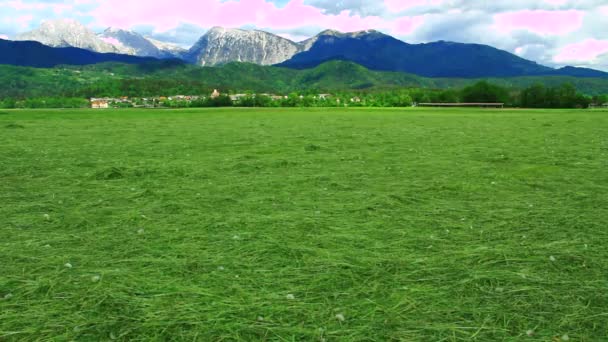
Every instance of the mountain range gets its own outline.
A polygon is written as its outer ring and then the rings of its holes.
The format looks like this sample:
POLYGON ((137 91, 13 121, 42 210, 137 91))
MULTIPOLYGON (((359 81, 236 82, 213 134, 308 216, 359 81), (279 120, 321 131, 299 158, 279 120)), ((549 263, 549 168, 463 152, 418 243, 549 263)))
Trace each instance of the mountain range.
POLYGON ((372 70, 404 72, 426 77, 469 78, 492 77, 507 77, 552 75, 586 77, 608 77, 608 73, 591 69, 572 67, 554 69, 490 46, 478 44, 469 44, 441 41, 424 44, 409 44, 378 31, 372 30, 349 33, 328 30, 303 43, 309 47, 278 66, 300 69, 308 69, 332 60, 341 60, 354 62, 372 70))
MULTIPOLYGON (((246 62, 261 65, 275 65, 295 69, 312 68, 332 60, 351 61, 372 70, 402 72, 428 77, 466 78, 531 76, 550 75, 584 77, 608 77, 608 73, 590 69, 571 67, 554 69, 487 45, 458 43, 441 41, 424 44, 409 44, 378 31, 372 30, 349 33, 327 30, 305 41, 297 42, 260 30, 246 30, 215 27, 209 30, 189 49, 150 38, 133 31, 111 28, 97 34, 75 20, 54 20, 44 22, 35 30, 17 36, 16 40, 36 41, 53 48, 78 48, 94 53, 109 53, 141 57, 168 58, 179 58, 189 63, 201 66, 215 66, 233 62, 246 62)), ((3 57, 2 60, 17 61, 17 65, 40 66, 63 64, 88 64, 92 61, 101 60, 119 61, 121 57, 112 56, 98 57, 77 50, 67 50, 39 55, 28 52, 24 45, 10 47, 11 53, 22 53, 30 56, 3 57), (52 55, 54 59, 50 61, 43 60, 52 55), (85 56, 85 60, 79 60, 79 56, 85 56)), ((8 42, 3 42, 2 53, 6 54, 8 42)), ((42 47, 32 44, 32 50, 38 51, 42 47)), ((138 59, 130 59, 131 63, 137 63, 138 59)))
POLYGON ((491 76, 502 77, 544 74, 551 73, 553 69, 538 64, 501 50, 488 46, 476 44, 466 44, 441 41, 427 44, 408 44, 402 41, 377 31, 367 31, 351 33, 342 33, 334 31, 325 31, 318 35, 309 49, 297 54, 289 60, 282 63, 281 66, 300 69, 304 69, 316 66, 330 60, 343 60, 352 61, 373 70, 406 72, 428 77, 482 77, 491 76))
POLYGON ((19 66, 26 66, 42 68, 48 68, 60 65, 86 65, 107 62, 116 62, 132 64, 141 64, 156 60, 150 57, 141 57, 129 55, 113 53, 100 53, 73 47, 51 47, 38 42, 30 41, 11 41, 0 39, 0 64, 5 64, 19 66))
MULTIPOLYGON (((148 62, 135 64, 115 63, 103 63, 80 66, 62 66, 55 68, 36 68, 7 65, 0 65, 0 98, 73 97, 85 98, 94 97, 135 97, 210 94, 215 88, 224 93, 266 93, 286 95, 292 93, 306 94, 337 93, 352 94, 401 91, 405 88, 422 88, 435 92, 439 89, 460 89, 476 83, 481 79, 441 78, 427 78, 404 73, 373 71, 352 62, 334 61, 324 63, 314 68, 301 70, 236 62, 214 67, 201 67, 174 60, 152 60, 148 62)), ((579 92, 590 96, 608 94, 608 78, 585 78, 565 76, 528 76, 508 78, 483 78, 491 83, 516 91, 539 83, 549 87, 557 87, 565 83, 573 84, 579 92)))
POLYGON ((113 28, 109 28, 98 35, 79 22, 71 19, 53 20, 43 21, 37 29, 17 35, 15 40, 20 41, 36 41, 51 47, 74 47, 101 53, 115 53, 143 57, 166 58, 179 58, 186 50, 174 44, 162 42, 144 36, 136 32, 113 28))
POLYGON ((121 52, 120 53, 145 57, 151 57, 163 59, 170 58, 180 58, 186 51, 186 49, 174 44, 159 41, 142 35, 136 32, 113 28, 108 28, 101 33, 98 37, 102 40, 112 45, 121 52))

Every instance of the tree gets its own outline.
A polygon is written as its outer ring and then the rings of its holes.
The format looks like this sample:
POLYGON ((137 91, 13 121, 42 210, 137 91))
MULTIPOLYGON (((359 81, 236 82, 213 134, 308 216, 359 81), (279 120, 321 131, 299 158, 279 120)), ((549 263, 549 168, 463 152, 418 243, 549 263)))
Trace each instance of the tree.
POLYGON ((11 98, 6 98, 1 102, 0 103, 0 107, 3 108, 12 109, 10 108, 15 108, 16 104, 16 103, 15 99, 11 98))
POLYGON ((226 95, 223 94, 219 96, 214 98, 208 98, 206 102, 207 102, 208 106, 213 107, 228 107, 233 106, 233 103, 230 97, 226 95))
POLYGON ((557 108, 575 108, 577 105, 577 93, 576 89, 574 85, 570 83, 564 83, 556 89, 554 96, 556 96, 556 100, 557 108))
POLYGON ((608 103, 608 95, 594 95, 591 102, 597 105, 601 105, 607 103, 608 103))
POLYGON ((465 88, 462 91, 462 100, 465 102, 498 103, 504 103, 508 101, 509 97, 508 91, 504 88, 496 85, 491 84, 485 81, 480 81, 473 85, 465 88))
POLYGON ((543 85, 539 83, 525 89, 521 93, 521 106, 528 108, 584 108, 588 107, 592 100, 584 95, 577 93, 575 86, 570 83, 566 83, 556 87, 547 88, 543 85))
POLYGON ((435 103, 436 102, 445 103, 455 103, 460 102, 460 100, 458 92, 454 90, 448 89, 443 91, 439 92, 435 95, 436 99, 435 103))
POLYGON ((546 99, 547 95, 547 92, 543 84, 537 83, 532 86, 527 88, 522 91, 521 98, 522 98, 521 103, 522 107, 529 108, 543 108, 547 103, 546 99))

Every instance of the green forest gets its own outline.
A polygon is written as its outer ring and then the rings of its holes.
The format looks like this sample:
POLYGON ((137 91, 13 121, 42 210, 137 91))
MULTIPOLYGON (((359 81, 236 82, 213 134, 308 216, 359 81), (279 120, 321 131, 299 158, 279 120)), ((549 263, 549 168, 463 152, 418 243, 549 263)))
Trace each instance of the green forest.
POLYGON ((108 63, 85 66, 66 66, 44 69, 0 65, 0 108, 76 108, 89 106, 88 99, 94 97, 122 97, 137 98, 182 95, 201 95, 201 100, 187 102, 165 101, 162 105, 170 107, 247 106, 340 106, 399 107, 424 102, 501 102, 513 107, 546 108, 585 108, 591 103, 607 103, 608 79, 555 76, 484 79, 458 79, 426 78, 404 73, 372 71, 351 62, 337 61, 327 62, 313 69, 299 70, 245 63, 232 63, 218 67, 199 67, 168 60, 137 65, 108 63), (213 99, 207 97, 216 88, 224 95, 237 94, 249 94, 232 102, 227 96, 213 99), (268 96, 253 94, 273 94, 282 96, 281 100, 273 100, 268 96), (332 94, 327 98, 321 99, 316 95, 325 93, 332 94))

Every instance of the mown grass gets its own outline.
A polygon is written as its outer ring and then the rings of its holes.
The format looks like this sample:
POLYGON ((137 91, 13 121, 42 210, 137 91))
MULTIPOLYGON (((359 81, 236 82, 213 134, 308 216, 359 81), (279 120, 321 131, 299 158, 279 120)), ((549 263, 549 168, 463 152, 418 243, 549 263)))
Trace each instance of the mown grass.
POLYGON ((40 340, 361 341, 553 341, 606 341, 608 332, 608 112, 571 111, 415 110, 312 110, 229 109, 223 110, 137 111, 3 111, 0 122, 0 341, 40 340))

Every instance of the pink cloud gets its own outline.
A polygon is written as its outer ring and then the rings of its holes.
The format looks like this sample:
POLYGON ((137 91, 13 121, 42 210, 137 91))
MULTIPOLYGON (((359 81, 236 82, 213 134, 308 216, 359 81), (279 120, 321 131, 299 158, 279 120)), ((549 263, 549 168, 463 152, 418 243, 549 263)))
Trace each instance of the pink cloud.
POLYGON ((605 53, 608 53, 608 40, 587 39, 581 42, 568 45, 562 48, 559 54, 552 59, 557 63, 578 62, 586 62, 594 60, 599 56, 605 53))
POLYGON ((414 30, 423 25, 425 20, 423 16, 418 16, 414 17, 405 17, 397 19, 394 23, 391 32, 396 35, 403 36, 413 34, 414 30))
POLYGON ((310 5, 306 5, 303 0, 293 0, 282 7, 278 7, 269 0, 243 0, 239 1, 231 0, 226 1, 216 0, 173 0, 169 6, 166 2, 150 1, 143 7, 139 1, 133 0, 108 0, 103 2, 91 13, 96 19, 96 26, 109 26, 128 29, 136 25, 151 25, 159 32, 167 31, 176 27, 181 23, 188 23, 208 27, 214 26, 233 27, 253 26, 258 28, 285 29, 291 29, 313 25, 323 28, 329 28, 344 31, 390 28, 385 19, 375 16, 364 16, 354 15, 348 10, 335 15, 324 14, 322 9, 310 5))
POLYGON ((522 10, 524 11, 511 12, 498 14, 494 16, 495 27, 498 31, 505 32, 516 30, 527 30, 535 33, 549 35, 558 35, 570 33, 581 28, 582 26, 585 13, 577 10, 556 11, 538 10, 522 10))
POLYGON ((0 39, 8 40, 9 38, 7 35, 1 34, 0 35, 0 39))
POLYGON ((34 16, 32 15, 23 15, 13 18, 12 20, 15 25, 21 29, 24 29, 28 27, 31 21, 32 22, 34 18, 34 16))
POLYGON ((3 3, 2 2, 2 6, 6 6, 6 8, 11 8, 12 10, 25 11, 30 11, 34 10, 38 11, 45 10, 52 10, 56 14, 60 14, 73 8, 73 6, 69 4, 54 3, 36 2, 25 2, 22 0, 11 0, 3 3))
POLYGON ((101 3, 93 13, 99 25, 129 28, 135 25, 148 24, 154 26, 157 31, 165 31, 176 27, 181 23, 189 23, 209 27, 214 26, 237 27, 248 25, 253 25, 257 27, 292 28, 306 24, 313 23, 317 24, 324 16, 321 10, 312 6, 303 4, 303 0, 294 0, 281 9, 267 0, 244 0, 240 1, 230 0, 226 1, 214 0, 174 0, 169 4, 159 1, 150 1, 143 7, 140 1, 132 0, 108 0, 101 3))

